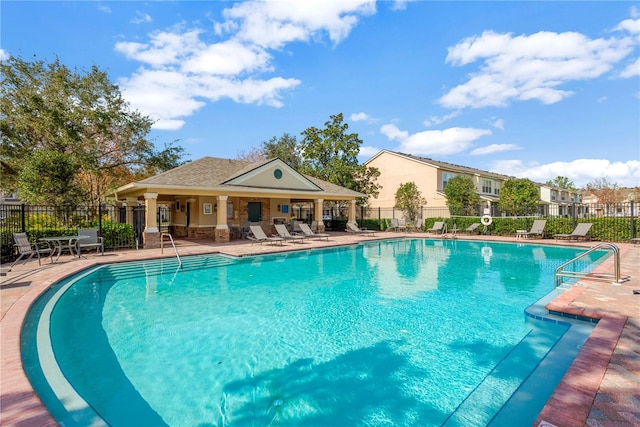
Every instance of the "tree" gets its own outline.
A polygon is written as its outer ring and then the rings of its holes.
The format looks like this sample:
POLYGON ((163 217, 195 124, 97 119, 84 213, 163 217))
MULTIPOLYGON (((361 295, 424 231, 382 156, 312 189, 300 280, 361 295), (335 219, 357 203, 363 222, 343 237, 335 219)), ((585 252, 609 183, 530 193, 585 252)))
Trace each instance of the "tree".
POLYGON ((36 152, 26 160, 18 175, 18 182, 20 194, 33 203, 72 207, 77 205, 82 199, 82 193, 74 183, 74 178, 79 168, 71 155, 44 149, 36 152))
POLYGON ((274 136, 268 141, 262 143, 262 151, 266 158, 279 158, 296 170, 300 169, 302 162, 299 145, 295 136, 286 133, 278 139, 274 136))
POLYGON ((569 180, 569 178, 562 176, 558 176, 553 180, 548 180, 545 184, 551 187, 575 191, 576 187, 573 181, 569 180))
MULTIPOLYGON (((329 121, 325 122, 325 129, 319 129, 312 127, 308 128, 301 133, 304 137, 300 144, 302 156, 301 172, 373 197, 377 196, 379 188, 375 181, 380 173, 376 168, 372 168, 359 164, 357 158, 362 142, 356 133, 347 134, 348 125, 343 123, 343 114, 331 115, 329 121)), ((361 204, 367 200, 360 200, 361 204)))
POLYGON ((500 193, 500 198, 498 204, 500 210, 510 215, 526 215, 536 212, 540 199, 540 192, 536 184, 526 178, 518 179, 513 178, 508 180, 503 183, 500 193))
POLYGON ((421 193, 418 189, 417 185, 413 182, 409 182, 405 184, 401 183, 395 194, 395 206, 403 211, 408 217, 410 221, 415 223, 421 206, 426 205, 426 199, 422 197, 421 193))
POLYGON ((444 190, 449 208, 452 215, 474 215, 476 206, 479 204, 479 197, 476 191, 475 184, 472 178, 468 176, 456 175, 456 176, 448 180, 444 190))
POLYGON ((257 148, 252 148, 250 151, 246 152, 242 149, 237 155, 235 159, 254 163, 257 162, 262 161, 266 159, 266 157, 264 153, 261 149, 257 148))
MULTIPOLYGON (((153 143, 147 137, 153 120, 136 111, 131 111, 119 91, 118 87, 110 82, 106 73, 94 66, 87 72, 72 71, 57 60, 48 64, 42 61, 27 62, 17 57, 11 56, 0 64, 2 79, 0 90, 0 156, 5 164, 18 173, 0 183, 4 189, 11 190, 26 187, 15 181, 21 177, 20 171, 27 166, 28 161, 38 150, 45 150, 50 157, 52 152, 64 154, 66 160, 77 167, 72 178, 78 190, 82 191, 85 204, 94 205, 103 200, 112 188, 127 182, 131 177, 149 175, 163 169, 178 165, 183 152, 182 148, 170 144, 162 151, 155 151, 153 143)), ((43 194, 33 190, 19 195, 27 201, 40 199, 43 194)))
POLYGON ((597 197, 599 203, 608 204, 619 202, 620 200, 619 192, 620 188, 618 184, 610 182, 606 177, 602 177, 604 178, 599 178, 592 182, 586 184, 586 191, 591 193, 597 197))

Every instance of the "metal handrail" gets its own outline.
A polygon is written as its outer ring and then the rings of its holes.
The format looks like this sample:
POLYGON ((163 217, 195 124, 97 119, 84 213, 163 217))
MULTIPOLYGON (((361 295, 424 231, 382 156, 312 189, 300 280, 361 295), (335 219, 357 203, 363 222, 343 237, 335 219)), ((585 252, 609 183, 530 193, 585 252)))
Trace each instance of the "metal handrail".
POLYGON ((180 267, 182 263, 176 247, 173 239, 170 233, 161 233, 160 243, 161 245, 161 253, 163 253, 164 245, 164 239, 165 237, 169 237, 171 244, 172 245, 176 255, 180 267))
POLYGON ((615 245, 611 243, 600 243, 585 252, 568 261, 556 268, 554 278, 555 276, 555 286, 556 288, 562 284, 562 277, 568 277, 579 278, 588 277, 594 280, 610 281, 613 280, 617 283, 621 283, 620 266, 620 259, 619 248, 615 245), (613 274, 607 273, 591 273, 579 272, 563 271, 565 267, 575 262, 589 254, 600 249, 609 249, 613 252, 614 258, 614 270, 613 274))

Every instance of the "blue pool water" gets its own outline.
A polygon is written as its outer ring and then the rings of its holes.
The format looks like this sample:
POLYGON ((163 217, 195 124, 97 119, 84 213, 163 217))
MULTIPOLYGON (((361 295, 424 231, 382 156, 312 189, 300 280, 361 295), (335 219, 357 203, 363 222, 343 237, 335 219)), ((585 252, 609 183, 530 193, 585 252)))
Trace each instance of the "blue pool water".
MULTIPOLYGON (((23 333, 23 356, 28 376, 53 415, 67 425, 84 425, 102 420, 112 426, 164 425, 181 426, 365 426, 510 425, 516 412, 520 423, 530 425, 562 375, 535 374, 545 356, 559 351, 558 339, 569 337, 570 323, 562 321, 545 322, 525 317, 524 310, 554 290, 554 268, 583 251, 571 248, 495 243, 409 239, 374 242, 351 247, 236 259, 220 256, 185 257, 180 269, 175 259, 110 265, 89 271, 58 284, 38 301, 29 316, 23 333), (517 393, 525 382, 540 398, 528 401, 517 393)), ((599 251, 576 267, 583 270, 604 254, 599 251)), ((587 336, 583 333, 570 347, 574 353, 587 336)), ((554 364, 555 371, 567 369, 570 360, 554 364)))

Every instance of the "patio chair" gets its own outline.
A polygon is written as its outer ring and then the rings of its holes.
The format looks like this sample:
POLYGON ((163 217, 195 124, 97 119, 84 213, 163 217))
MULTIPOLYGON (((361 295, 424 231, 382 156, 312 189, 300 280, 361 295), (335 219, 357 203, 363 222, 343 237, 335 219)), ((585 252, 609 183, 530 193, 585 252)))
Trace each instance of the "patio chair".
POLYGON ((436 221, 433 226, 429 229, 426 230, 427 233, 440 234, 444 234, 445 230, 445 225, 444 221, 436 221))
POLYGON ((306 238, 305 236, 297 235, 291 235, 284 224, 275 224, 275 228, 277 233, 279 237, 285 240, 285 241, 290 240, 294 243, 297 242, 302 243, 306 238))
POLYGON ((530 231, 517 231, 517 237, 522 237, 526 238, 531 237, 540 237, 540 238, 544 237, 544 229, 546 225, 546 220, 534 220, 533 224, 530 231))
POLYGON ((78 236, 86 236, 86 238, 78 239, 76 246, 77 253, 80 258, 82 249, 89 249, 94 248, 100 251, 103 256, 104 254, 104 238, 98 236, 98 230, 94 228, 89 228, 85 229, 78 229, 78 236))
POLYGON ((560 239, 577 240, 581 238, 587 240, 589 231, 592 226, 592 223, 579 223, 571 233, 567 234, 555 234, 554 237, 556 240, 560 239))
POLYGON ((399 223, 399 222, 397 218, 393 218, 390 220, 390 224, 386 231, 398 231, 399 223))
POLYGON ((468 227, 464 229, 458 230, 458 233, 467 233, 469 234, 476 233, 477 228, 482 224, 480 223, 473 223, 468 227))
POLYGON ((48 245, 45 247, 38 244, 29 242, 28 238, 26 233, 13 233, 13 238, 15 242, 15 247, 17 248, 19 255, 17 259, 12 263, 9 269, 13 268, 14 265, 23 258, 28 255, 24 262, 25 264, 30 259, 35 256, 38 258, 39 265, 41 265, 41 255, 48 254, 53 264, 53 257, 52 259, 53 252, 52 248, 48 245))
POLYGON ((319 240, 319 239, 326 238, 327 242, 330 235, 326 233, 317 233, 312 231, 308 224, 304 223, 299 223, 298 225, 300 228, 302 233, 308 238, 315 238, 319 240))
POLYGON ((281 245, 284 239, 280 237, 268 237, 265 233, 261 226, 257 225, 250 225, 249 227, 251 234, 246 236, 248 239, 261 244, 265 242, 270 242, 271 245, 277 243, 281 245))
POLYGON ((347 222, 346 225, 346 231, 352 233, 356 234, 371 235, 371 236, 375 235, 375 230, 361 229, 358 226, 355 222, 347 222))

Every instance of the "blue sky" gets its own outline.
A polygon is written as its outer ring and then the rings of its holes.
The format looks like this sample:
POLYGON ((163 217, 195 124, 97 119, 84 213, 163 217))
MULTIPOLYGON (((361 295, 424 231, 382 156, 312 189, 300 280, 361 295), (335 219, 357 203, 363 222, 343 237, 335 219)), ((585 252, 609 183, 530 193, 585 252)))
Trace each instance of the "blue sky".
POLYGON ((621 186, 640 186, 640 12, 637 2, 609 1, 508 2, 367 1, 343 0, 242 2, 178 1, 50 1, 36 2, 3 0, 0 4, 0 55, 52 61, 57 57, 68 67, 88 70, 93 64, 108 72, 132 107, 156 120, 151 136, 159 147, 178 139, 192 161, 204 156, 232 158, 286 132, 297 137, 308 127, 322 128, 331 115, 342 113, 351 131, 364 140, 359 159, 364 162, 383 148, 543 182, 561 175, 582 186, 602 177, 621 186))

